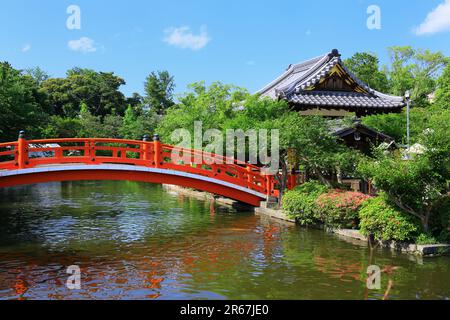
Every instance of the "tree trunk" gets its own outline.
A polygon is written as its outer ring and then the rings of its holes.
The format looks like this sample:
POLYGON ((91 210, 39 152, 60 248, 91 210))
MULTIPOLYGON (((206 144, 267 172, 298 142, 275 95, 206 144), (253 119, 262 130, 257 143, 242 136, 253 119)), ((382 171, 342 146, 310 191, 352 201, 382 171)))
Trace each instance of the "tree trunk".
POLYGON ((321 170, 315 170, 315 173, 320 181, 324 184, 330 188, 332 187, 331 183, 324 177, 320 171, 321 170))
POLYGON ((422 215, 421 221, 424 233, 428 233, 429 229, 428 223, 429 225, 430 210, 427 210, 426 214, 423 217, 422 215))
POLYGON ((282 170, 281 176, 277 175, 275 176, 278 183, 279 183, 280 187, 278 198, 278 206, 282 206, 282 198, 285 192, 287 183, 288 168, 285 160, 284 157, 280 157, 281 172, 282 170))

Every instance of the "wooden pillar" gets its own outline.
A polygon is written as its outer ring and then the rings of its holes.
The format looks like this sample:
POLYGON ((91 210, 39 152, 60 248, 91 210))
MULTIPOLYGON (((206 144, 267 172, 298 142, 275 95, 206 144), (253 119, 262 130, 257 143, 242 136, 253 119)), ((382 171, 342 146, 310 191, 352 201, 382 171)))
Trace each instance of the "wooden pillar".
POLYGON ((289 188, 287 189, 292 190, 294 187, 295 189, 296 183, 296 175, 295 173, 291 173, 288 177, 289 184, 289 188))
POLYGON ((142 150, 142 159, 146 161, 149 160, 149 147, 148 140, 149 142, 149 137, 148 135, 144 135, 143 137, 142 150))
POLYGON ((247 181, 250 185, 253 184, 252 168, 249 166, 246 167, 247 173, 247 181))
POLYGON ((272 177, 271 175, 266 175, 265 177, 266 183, 267 195, 270 196, 272 195, 273 188, 272 177))
POLYGON ((160 139, 158 134, 155 134, 153 137, 154 149, 154 162, 155 168, 157 168, 161 167, 163 163, 162 160, 162 151, 160 139))
POLYGON ((23 169, 27 166, 29 157, 28 156, 28 143, 26 140, 24 131, 20 131, 18 139, 18 165, 19 169, 23 169))

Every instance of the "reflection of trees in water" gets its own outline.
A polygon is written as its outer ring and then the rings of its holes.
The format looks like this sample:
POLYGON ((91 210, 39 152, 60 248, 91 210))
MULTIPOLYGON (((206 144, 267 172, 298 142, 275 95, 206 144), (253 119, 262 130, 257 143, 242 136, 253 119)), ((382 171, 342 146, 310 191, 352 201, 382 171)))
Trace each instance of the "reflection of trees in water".
MULTIPOLYGON (((379 249, 374 251, 371 260, 369 248, 365 245, 358 246, 357 244, 344 242, 332 235, 327 235, 321 231, 300 229, 299 232, 283 234, 284 259, 296 272, 299 278, 315 278, 316 286, 322 285, 338 288, 313 298, 362 299, 383 299, 391 281, 392 285, 386 298, 392 299, 439 298, 444 299, 448 294, 442 284, 443 278, 446 273, 450 276, 450 266, 448 257, 426 260, 422 264, 404 254, 379 249), (379 265, 382 271, 380 290, 366 290, 367 269, 368 265, 379 265)), ((308 286, 305 280, 304 287, 308 286)))
MULTIPOLYGON (((0 190, 1 199, 9 195, 14 202, 0 200, 0 241, 0 269, 7 271, 0 273, 0 290, 9 289, 9 293, 2 293, 5 297, 61 298, 147 298, 151 299, 172 297, 175 291, 179 298, 195 298, 300 299, 337 298, 363 299, 367 266, 371 263, 381 267, 400 266, 391 275, 394 285, 390 293, 389 298, 434 298, 445 295, 442 282, 450 272, 448 258, 427 260, 420 264, 409 260, 403 255, 393 255, 384 251, 374 251, 373 262, 369 262, 367 247, 341 241, 321 231, 299 229, 261 218, 261 222, 252 213, 235 213, 209 202, 167 194, 158 186, 147 184, 119 182, 83 182, 79 183, 64 183, 53 192, 49 186, 38 192, 34 189, 0 190), (82 292, 65 289, 66 267, 73 264, 80 265, 82 273, 82 292)), ((382 290, 368 292, 369 299, 382 299, 390 277, 382 277, 382 290)))
MULTIPOLYGON (((237 225, 223 209, 212 207, 210 203, 187 198, 182 200, 167 195, 161 188, 149 185, 143 188, 136 183, 103 183, 98 186, 93 182, 64 183, 53 193, 51 201, 39 201, 47 196, 45 192, 33 192, 29 197, 30 206, 23 208, 22 220, 17 220, 14 212, 5 212, 17 225, 16 229, 8 227, 6 231, 19 240, 25 231, 35 236, 25 241, 28 246, 21 248, 14 258, 11 250, 7 250, 4 259, 5 264, 14 259, 23 261, 17 269, 7 267, 5 272, 0 273, 1 286, 8 285, 18 295, 33 295, 33 288, 52 293, 49 298, 72 297, 100 297, 109 286, 112 293, 119 288, 124 292, 142 288, 147 298, 157 298, 162 294, 161 287, 167 277, 175 278, 180 275, 189 273, 189 268, 201 269, 208 265, 222 265, 226 269, 236 256, 236 251, 248 251, 252 244, 242 244, 238 238, 223 244, 216 239, 216 232, 236 232, 237 225), (54 279, 68 279, 64 268, 75 263, 81 265, 85 290, 81 293, 68 292, 62 282, 60 289, 54 279), (57 265, 58 271, 46 268, 50 265, 57 265), (49 277, 41 280, 42 284, 36 281, 42 275, 49 277), (58 207, 58 197, 66 205, 58 207), (52 201, 57 201, 55 206, 48 205, 52 201), (19 281, 14 277, 19 274, 19 281), (32 251, 36 257, 34 261, 32 251)), ((22 204, 23 199, 19 191, 12 200, 15 209, 22 204)), ((35 188, 50 188, 44 184, 35 188)), ((253 216, 245 215, 244 220, 253 216)), ((16 247, 18 242, 12 242, 16 247)))
POLYGON ((188 198, 181 200, 168 195, 160 186, 142 183, 128 182, 106 182, 85 181, 81 182, 70 182, 4 189, 8 196, 5 201, 0 201, 0 211, 2 244, 8 242, 15 246, 22 241, 61 250, 70 249, 74 250, 83 249, 90 245, 103 247, 112 242, 123 242, 144 241, 149 238, 157 236, 163 239, 188 233, 208 228, 212 221, 206 218, 210 211, 208 203, 188 198))

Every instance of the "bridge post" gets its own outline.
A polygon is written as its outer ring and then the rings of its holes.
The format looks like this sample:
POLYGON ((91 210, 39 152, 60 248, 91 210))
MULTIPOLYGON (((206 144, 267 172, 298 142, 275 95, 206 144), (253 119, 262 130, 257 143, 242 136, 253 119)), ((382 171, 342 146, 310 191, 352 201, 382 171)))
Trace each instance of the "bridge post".
POLYGON ((250 184, 254 183, 253 182, 253 178, 251 174, 252 172, 252 168, 249 166, 246 167, 247 175, 247 182, 250 184))
POLYGON ((26 167, 28 163, 28 144, 25 137, 25 132, 20 130, 18 140, 18 165, 19 169, 22 169, 26 167))
POLYGON ((273 187, 272 179, 270 178, 273 176, 267 175, 265 176, 266 182, 267 195, 270 196, 272 195, 273 187))
POLYGON ((295 188, 297 184, 297 176, 295 172, 293 172, 289 175, 288 176, 288 189, 291 190, 295 188))
POLYGON ((162 163, 162 154, 161 156, 162 151, 160 139, 158 134, 154 134, 153 138, 154 148, 154 157, 153 161, 154 161, 155 168, 157 168, 161 167, 162 163))
POLYGON ((143 153, 142 157, 145 161, 149 160, 149 156, 148 143, 146 143, 150 140, 149 135, 144 135, 143 138, 143 142, 142 147, 143 153))

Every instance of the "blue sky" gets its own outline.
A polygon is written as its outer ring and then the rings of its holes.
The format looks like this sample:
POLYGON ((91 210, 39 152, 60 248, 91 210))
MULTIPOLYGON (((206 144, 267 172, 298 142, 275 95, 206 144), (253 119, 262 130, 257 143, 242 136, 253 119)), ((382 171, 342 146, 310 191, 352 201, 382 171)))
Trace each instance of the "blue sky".
POLYGON ((310 1, 298 0, 264 1, 205 0, 193 1, 117 1, 95 0, 49 1, 1 0, 0 23, 0 60, 9 61, 14 67, 22 69, 39 66, 55 77, 63 77, 67 69, 75 66, 91 68, 101 71, 113 71, 128 82, 121 90, 128 95, 134 92, 143 93, 143 81, 152 70, 167 70, 176 77, 177 92, 185 92, 187 84, 201 80, 210 83, 217 80, 245 87, 254 92, 279 75, 288 65, 320 55, 338 47, 345 58, 359 51, 375 52, 383 62, 387 62, 387 47, 394 45, 407 45, 441 51, 450 56, 450 0, 376 0, 310 1), (71 30, 65 25, 69 15, 66 11, 70 5, 77 5, 81 11, 81 29, 71 30), (369 30, 366 23, 369 16, 366 11, 369 5, 377 5, 381 11, 381 29, 369 30))

